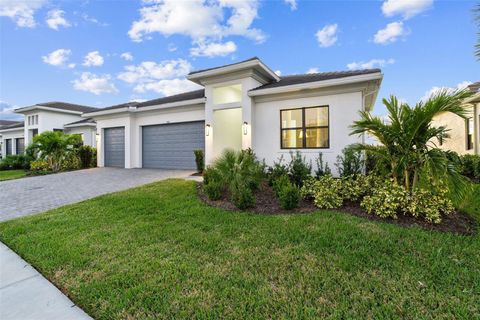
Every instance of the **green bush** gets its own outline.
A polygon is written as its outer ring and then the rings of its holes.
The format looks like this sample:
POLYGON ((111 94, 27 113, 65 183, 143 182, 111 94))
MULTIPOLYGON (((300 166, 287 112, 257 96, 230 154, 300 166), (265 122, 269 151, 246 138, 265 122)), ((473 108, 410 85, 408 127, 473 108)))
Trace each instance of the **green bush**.
POLYGON ((219 172, 212 167, 208 167, 204 172, 204 183, 203 188, 205 193, 210 200, 216 200, 220 199, 223 193, 225 188, 224 183, 219 172))
POLYGON ((322 155, 321 151, 316 159, 317 170, 316 168, 315 173, 316 178, 319 178, 326 175, 331 175, 331 170, 329 167, 328 163, 323 161, 323 153, 322 155))
POLYGON ((196 165, 197 171, 198 172, 200 173, 204 171, 204 154, 203 150, 199 149, 193 151, 194 153, 196 165))
POLYGON ((290 152, 291 160, 288 166, 289 173, 292 180, 294 184, 300 187, 303 186, 303 182, 308 179, 311 175, 312 165, 306 163, 305 157, 302 157, 301 153, 298 150, 296 153, 290 152))
POLYGON ((86 145, 82 145, 77 149, 77 153, 80 160, 81 168, 87 168, 96 167, 96 149, 90 146, 86 145))
POLYGON ((47 161, 45 160, 35 160, 30 163, 30 170, 35 173, 45 173, 50 171, 50 167, 47 161))
POLYGON ((461 167, 461 173, 473 181, 479 183, 480 181, 480 156, 478 155, 464 155, 460 157, 461 167))
POLYGON ((371 194, 364 197, 360 205, 370 214, 374 214, 381 217, 386 218, 386 217, 397 218, 398 213, 402 212, 407 207, 408 203, 409 195, 403 186, 396 184, 389 180, 388 180, 372 190, 371 194))
POLYGON ((346 177, 354 175, 358 175, 363 173, 365 166, 364 160, 362 156, 362 152, 356 149, 355 146, 348 146, 342 150, 342 154, 337 156, 337 160, 336 164, 335 164, 341 177, 346 177))
POLYGON ((278 197, 280 204, 280 205, 283 209, 290 210, 298 207, 301 195, 300 196, 300 191, 299 187, 293 184, 288 180, 287 179, 288 183, 283 184, 278 193, 278 197))
POLYGON ((291 184, 291 182, 289 176, 286 174, 283 175, 278 177, 274 180, 272 184, 272 188, 274 191, 276 196, 279 197, 280 192, 286 185, 291 184))
POLYGON ((289 175, 289 170, 287 165, 283 163, 283 155, 279 158, 278 162, 274 162, 272 167, 268 167, 267 171, 267 175, 269 186, 273 186, 274 181, 280 177, 289 175))
POLYGON ((344 200, 354 202, 362 200, 365 195, 371 194, 372 190, 381 184, 383 182, 379 178, 374 175, 354 175, 342 178, 341 183, 341 195, 344 200))
POLYGON ((230 188, 231 196, 231 200, 234 205, 238 208, 242 210, 249 208, 254 206, 255 200, 252 189, 243 183, 233 183, 230 188))
POLYGON ((302 198, 303 198, 307 200, 313 200, 314 198, 315 190, 315 186, 318 182, 318 180, 312 177, 304 181, 304 185, 301 187, 300 191, 302 198))
POLYGON ((81 168, 81 161, 77 154, 74 152, 70 152, 61 160, 60 165, 60 170, 65 171, 72 170, 76 170, 81 168))
POLYGON ((26 155, 7 155, 5 158, 0 161, 0 170, 14 170, 21 169, 28 170, 30 166, 31 158, 26 155))
POLYGON ((441 221, 442 215, 447 215, 453 212, 455 209, 452 202, 447 198, 447 189, 437 190, 437 193, 419 189, 411 194, 408 199, 408 203, 404 209, 404 214, 409 214, 418 218, 424 218, 427 222, 434 223, 440 223, 441 221))
POLYGON ((324 176, 312 183, 313 184, 307 183, 311 190, 304 190, 301 192, 303 195, 307 195, 312 194, 313 196, 314 204, 318 207, 324 209, 333 209, 341 207, 343 203, 343 200, 341 196, 341 179, 336 179, 331 176, 324 176))

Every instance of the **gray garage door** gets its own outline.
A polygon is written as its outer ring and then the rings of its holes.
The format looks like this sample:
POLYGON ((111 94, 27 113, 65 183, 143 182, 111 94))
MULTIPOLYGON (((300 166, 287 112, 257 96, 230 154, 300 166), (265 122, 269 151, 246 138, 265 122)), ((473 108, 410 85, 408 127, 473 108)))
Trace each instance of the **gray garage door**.
POLYGON ((16 153, 17 155, 21 155, 24 154, 25 150, 24 142, 24 138, 17 138, 16 141, 16 153))
POLYGON ((110 128, 104 129, 104 165, 107 167, 124 167, 125 163, 125 131, 123 127, 119 127, 117 128, 110 128))
POLYGON ((194 169, 196 168, 193 150, 198 149, 204 150, 205 140, 204 121, 199 122, 193 122, 147 126, 142 127, 142 156, 144 168, 179 169, 194 169))

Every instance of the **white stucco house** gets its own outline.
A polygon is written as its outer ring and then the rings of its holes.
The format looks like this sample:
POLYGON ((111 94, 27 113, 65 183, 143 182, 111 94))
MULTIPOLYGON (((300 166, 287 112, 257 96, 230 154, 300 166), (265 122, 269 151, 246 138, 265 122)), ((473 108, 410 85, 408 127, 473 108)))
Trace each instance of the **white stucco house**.
POLYGON ((96 123, 91 119, 82 117, 82 113, 97 110, 96 108, 61 102, 48 102, 20 108, 13 111, 24 116, 24 121, 18 122, 0 127, 0 137, 2 148, 2 157, 11 154, 23 154, 26 146, 30 144, 34 136, 43 132, 61 130, 68 134, 80 134, 85 145, 96 147, 96 123))
POLYGON ((299 150, 307 159, 314 161, 320 151, 333 169, 333 164, 343 148, 349 144, 363 142, 363 137, 350 135, 350 125, 359 118, 359 110, 372 110, 383 76, 379 69, 294 75, 280 77, 259 59, 255 57, 241 62, 190 73, 188 79, 200 85, 203 89, 139 103, 127 103, 83 113, 83 117, 95 120, 98 139, 98 166, 113 166, 129 168, 195 169, 193 149, 204 149, 206 162, 210 164, 225 148, 240 149, 252 148, 258 157, 270 165, 282 155, 289 159, 289 152, 299 150))

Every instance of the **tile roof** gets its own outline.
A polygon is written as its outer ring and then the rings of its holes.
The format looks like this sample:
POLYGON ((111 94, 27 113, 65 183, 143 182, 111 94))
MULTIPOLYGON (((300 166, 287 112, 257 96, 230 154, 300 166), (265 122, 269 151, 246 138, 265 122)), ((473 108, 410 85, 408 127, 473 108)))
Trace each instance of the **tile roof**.
POLYGON ((313 73, 309 74, 305 74, 282 76, 280 77, 280 81, 276 82, 272 82, 250 90, 253 91, 263 89, 273 88, 304 83, 336 79, 348 77, 368 74, 375 73, 379 73, 382 71, 379 69, 366 69, 364 70, 341 71, 333 72, 313 73))

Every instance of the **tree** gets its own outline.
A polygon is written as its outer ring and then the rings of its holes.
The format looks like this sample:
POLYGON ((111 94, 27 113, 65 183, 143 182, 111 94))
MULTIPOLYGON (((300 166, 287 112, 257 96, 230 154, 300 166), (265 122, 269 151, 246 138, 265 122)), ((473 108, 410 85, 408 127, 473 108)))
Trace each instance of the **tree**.
POLYGON ((449 112, 465 118, 467 111, 463 104, 464 100, 472 95, 468 90, 459 90, 452 92, 445 89, 433 95, 426 102, 420 101, 413 108, 405 103, 400 103, 396 97, 391 96, 389 100, 383 98, 383 103, 387 109, 389 122, 384 122, 380 117, 374 116, 367 112, 361 112, 361 118, 352 125, 352 134, 370 134, 378 140, 381 146, 360 145, 356 148, 375 154, 382 162, 387 163, 391 177, 396 183, 403 184, 408 191, 415 190, 419 185, 420 176, 428 177, 432 183, 439 183, 443 181, 447 181, 454 185, 458 196, 465 190, 465 181, 458 171, 448 154, 437 147, 438 143, 448 138, 448 129, 443 126, 434 127, 433 122, 434 117, 445 112, 449 112))
POLYGON ((35 157, 47 161, 52 171, 56 172, 60 170, 61 166, 61 161, 70 153, 75 151, 75 148, 82 144, 81 137, 78 135, 67 135, 60 131, 46 131, 34 137, 33 142, 29 147, 29 152, 35 154, 35 157))

